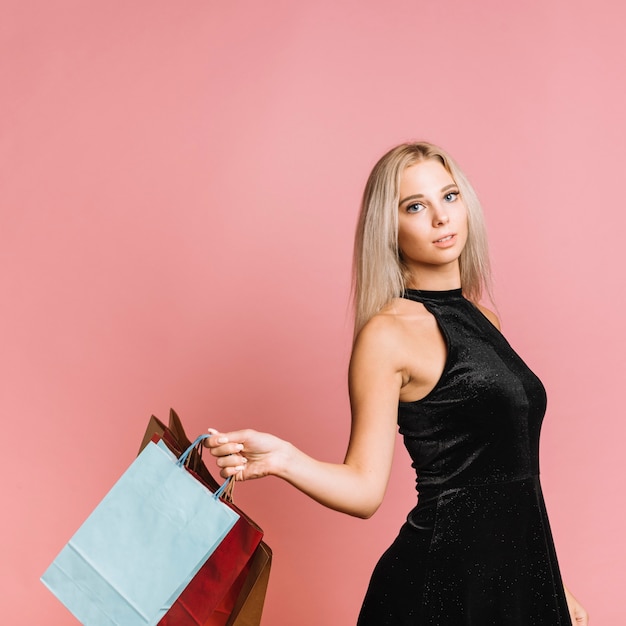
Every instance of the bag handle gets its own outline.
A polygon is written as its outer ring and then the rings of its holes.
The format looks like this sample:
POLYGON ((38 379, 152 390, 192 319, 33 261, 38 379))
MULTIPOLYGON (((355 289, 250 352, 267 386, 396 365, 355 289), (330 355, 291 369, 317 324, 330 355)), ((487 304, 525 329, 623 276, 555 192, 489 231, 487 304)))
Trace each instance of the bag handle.
MULTIPOLYGON (((225 480, 222 484, 213 494, 214 499, 218 499, 225 494, 225 499, 232 502, 232 491, 235 484, 231 484, 234 477, 232 476, 225 480)), ((177 461, 178 466, 183 467, 188 459, 193 449, 201 445, 201 442, 211 436, 210 434, 202 434, 196 438, 182 454, 177 461)))

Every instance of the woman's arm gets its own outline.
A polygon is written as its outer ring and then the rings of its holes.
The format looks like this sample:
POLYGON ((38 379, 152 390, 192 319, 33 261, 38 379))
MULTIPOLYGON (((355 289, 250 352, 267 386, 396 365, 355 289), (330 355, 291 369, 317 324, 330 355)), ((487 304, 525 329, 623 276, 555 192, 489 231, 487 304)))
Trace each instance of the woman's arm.
POLYGON ((280 477, 325 506, 354 516, 368 518, 374 513, 382 501, 390 473, 396 432, 398 398, 402 380, 402 368, 397 356, 403 352, 398 347, 399 337, 391 316, 376 316, 366 325, 355 342, 350 365, 349 380, 352 417, 351 435, 344 463, 327 463, 312 458, 290 443, 272 435, 251 430, 242 430, 225 433, 210 431, 213 435, 205 442, 217 460, 223 477, 234 475, 239 481, 270 475, 280 477))
POLYGON ((564 587, 572 626, 588 626, 589 620, 588 615, 586 611, 566 587, 564 587))

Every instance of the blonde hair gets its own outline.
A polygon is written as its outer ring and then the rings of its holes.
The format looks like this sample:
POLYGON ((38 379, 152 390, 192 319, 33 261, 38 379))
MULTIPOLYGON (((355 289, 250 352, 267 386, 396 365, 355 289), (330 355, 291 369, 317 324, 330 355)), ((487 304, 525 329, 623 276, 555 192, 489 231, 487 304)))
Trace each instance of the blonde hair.
POLYGON ((462 289, 465 296, 475 302, 479 301, 484 291, 491 296, 491 283, 486 232, 482 210, 475 191, 457 164, 446 152, 434 145, 424 142, 412 142, 399 145, 388 152, 376 163, 366 183, 356 232, 353 265, 353 295, 355 311, 355 337, 366 322, 394 298, 400 297, 407 287, 408 274, 402 261, 398 246, 398 212, 400 179, 405 169, 421 161, 432 159, 439 160, 454 180, 467 209, 468 217, 468 239, 459 259, 462 289))

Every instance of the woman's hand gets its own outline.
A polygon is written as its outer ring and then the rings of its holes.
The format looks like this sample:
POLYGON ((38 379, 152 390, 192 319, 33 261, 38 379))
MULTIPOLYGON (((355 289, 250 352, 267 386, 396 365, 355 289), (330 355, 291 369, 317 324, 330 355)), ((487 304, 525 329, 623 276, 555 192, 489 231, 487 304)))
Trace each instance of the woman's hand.
POLYGON ((588 615, 586 611, 566 587, 565 588, 565 593, 568 607, 572 624, 572 626, 587 626, 589 622, 588 615))
POLYGON ((271 474, 278 475, 287 462, 287 451, 290 445, 275 436, 248 429, 225 433, 221 433, 214 429, 208 429, 211 437, 205 440, 205 446, 209 448, 212 455, 216 457, 216 463, 220 469, 220 474, 224 479, 234 475, 236 480, 240 481, 263 477, 271 474))

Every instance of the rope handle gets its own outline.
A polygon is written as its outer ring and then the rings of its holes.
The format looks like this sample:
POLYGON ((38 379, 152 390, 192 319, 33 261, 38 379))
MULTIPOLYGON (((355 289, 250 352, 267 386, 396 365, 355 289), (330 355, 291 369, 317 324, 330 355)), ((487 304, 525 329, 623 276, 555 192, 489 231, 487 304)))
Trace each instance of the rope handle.
MULTIPOLYGON (((225 480, 222 484, 213 494, 213 499, 218 499, 224 496, 224 500, 232 503, 232 495, 234 488, 234 484, 233 475, 225 480)), ((201 446, 203 441, 211 436, 210 434, 202 434, 196 438, 177 460, 177 465, 181 467, 186 466, 190 458, 191 452, 196 448, 201 446)), ((201 455, 201 451, 197 452, 202 456, 201 455)))

